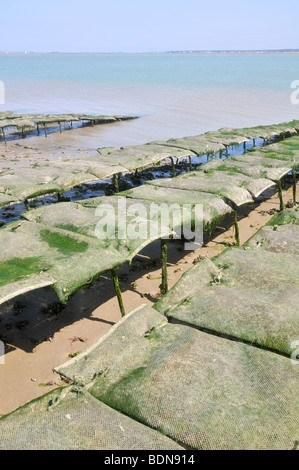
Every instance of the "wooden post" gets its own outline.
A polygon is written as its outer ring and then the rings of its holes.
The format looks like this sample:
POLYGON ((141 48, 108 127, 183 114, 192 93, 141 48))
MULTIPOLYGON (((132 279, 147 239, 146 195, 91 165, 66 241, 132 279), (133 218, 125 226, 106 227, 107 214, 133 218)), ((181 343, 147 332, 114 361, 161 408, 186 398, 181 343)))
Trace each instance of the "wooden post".
POLYGON ((116 173, 113 177, 113 181, 116 194, 117 193, 119 192, 119 175, 117 174, 116 173))
POLYGON ((60 133, 62 133, 61 121, 60 123, 59 121, 59 125, 60 133))
POLYGON ((176 174, 176 170, 174 162, 174 158, 172 157, 170 157, 172 165, 172 173, 174 177, 176 174))
POLYGON ((253 139, 253 147, 257 146, 256 145, 255 139, 253 139))
POLYGON ((246 140, 243 144, 244 152, 245 154, 246 152, 246 140))
POLYGON ((296 173, 294 169, 292 169, 293 181, 293 202, 295 206, 296 204, 296 189, 297 191, 296 184, 296 173))
POLYGON ((30 211, 30 205, 27 199, 24 201, 25 206, 27 211, 30 211))
POLYGON ((37 132, 39 136, 40 134, 39 123, 38 125, 37 123, 37 132))
POLYGON ((44 123, 45 137, 47 137, 47 131, 46 124, 44 123))
POLYGON ((112 269, 111 272, 111 274, 113 282, 114 289, 117 296, 118 302, 122 317, 126 316, 125 315, 125 311, 123 303, 121 291, 119 285, 119 281, 116 269, 112 269))
POLYGON ((3 127, 2 129, 2 133, 5 144, 6 145, 7 144, 5 132, 3 127))
POLYGON ((192 158, 193 157, 189 156, 189 169, 191 172, 193 168, 192 165, 192 158))
POLYGON ((277 183, 278 191, 280 202, 280 207, 279 211, 283 211, 285 208, 285 206, 283 201, 283 197, 281 181, 280 179, 277 183))
POLYGON ((237 209, 236 207, 233 211, 234 223, 235 231, 235 235, 236 245, 239 246, 240 246, 240 235, 238 222, 237 213, 237 209))
POLYGON ((161 251, 162 271, 162 281, 160 290, 162 295, 165 295, 168 291, 168 285, 167 266, 167 254, 168 250, 167 245, 167 239, 161 239, 161 251))

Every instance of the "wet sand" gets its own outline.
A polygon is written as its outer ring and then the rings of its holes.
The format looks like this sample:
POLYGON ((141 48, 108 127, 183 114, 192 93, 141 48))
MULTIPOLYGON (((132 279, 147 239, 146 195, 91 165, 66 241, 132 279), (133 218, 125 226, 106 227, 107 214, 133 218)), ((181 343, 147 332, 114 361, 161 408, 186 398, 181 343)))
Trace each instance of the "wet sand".
MULTIPOLYGON (((112 283, 108 276, 100 276, 99 281, 94 283, 88 290, 81 289, 71 299, 66 307, 61 312, 57 307, 57 299, 51 288, 29 293, 2 306, 0 320, 0 335, 5 341, 7 349, 4 365, 0 365, 0 415, 6 414, 33 399, 57 387, 65 384, 57 374, 53 373, 53 368, 67 360, 69 356, 85 349, 100 337, 116 322, 121 318, 112 283), (48 309, 52 303, 56 304, 48 309)), ((120 271, 120 282, 126 313, 141 304, 153 305, 158 299, 161 280, 161 271, 159 267, 160 245, 158 241, 145 248, 135 259, 131 267, 125 265, 120 271)), ((220 227, 213 239, 200 249, 193 252, 185 252, 180 241, 170 242, 168 261, 169 287, 173 286, 180 278, 183 273, 193 266, 199 256, 207 256, 211 258, 219 253, 229 245, 234 243, 234 227, 220 227)), ((251 212, 239 221, 241 245, 248 239, 273 216, 268 212, 280 208, 277 193, 266 201, 252 205, 251 212)), ((292 200, 292 187, 284 192, 284 202, 292 200)))

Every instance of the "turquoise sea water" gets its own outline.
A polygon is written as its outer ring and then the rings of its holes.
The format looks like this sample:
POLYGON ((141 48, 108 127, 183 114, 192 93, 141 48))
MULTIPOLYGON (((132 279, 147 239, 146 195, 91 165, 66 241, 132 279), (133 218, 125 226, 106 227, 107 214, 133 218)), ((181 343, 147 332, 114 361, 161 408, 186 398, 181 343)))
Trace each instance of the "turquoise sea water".
POLYGON ((299 69, 299 54, 143 54, 104 54, 100 55, 60 54, 54 55, 0 55, 0 72, 2 80, 14 82, 27 81, 65 83, 75 83, 119 86, 118 85, 180 88, 184 87, 260 89, 285 90, 291 81, 298 77, 299 69))
MULTIPOLYGON (((141 119, 116 126, 102 128, 89 135, 89 145, 118 145, 140 143, 156 139, 190 135, 221 127, 235 127, 274 123, 299 117, 299 107, 291 103, 291 82, 299 79, 299 54, 90 54, 0 55, 0 79, 5 83, 6 103, 0 106, 0 110, 10 110, 18 112, 32 112, 55 113, 75 112, 140 115, 141 119)), ((81 136, 84 141, 84 131, 81 136)))

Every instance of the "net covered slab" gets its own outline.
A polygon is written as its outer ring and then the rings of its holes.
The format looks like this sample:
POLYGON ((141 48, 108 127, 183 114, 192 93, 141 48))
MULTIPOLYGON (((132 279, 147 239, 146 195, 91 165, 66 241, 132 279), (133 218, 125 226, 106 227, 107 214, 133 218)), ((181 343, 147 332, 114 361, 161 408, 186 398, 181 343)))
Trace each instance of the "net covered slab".
POLYGON ((297 225, 275 225, 273 226, 266 226, 259 230, 259 231, 246 245, 252 248, 259 248, 276 253, 277 252, 291 253, 299 255, 299 230, 297 225))
POLYGON ((168 147, 154 143, 145 144, 136 146, 129 146, 121 148, 120 150, 112 148, 102 148, 98 149, 102 162, 109 164, 113 163, 124 167, 128 170, 133 170, 140 169, 147 166, 152 165, 167 158, 175 156, 179 158, 194 154, 193 152, 173 147, 168 147))
POLYGON ((122 370, 113 367, 117 374, 113 380, 118 380, 127 371, 139 364, 140 358, 147 357, 149 345, 149 342, 144 342, 144 337, 150 335, 152 330, 156 328, 160 328, 167 323, 167 319, 155 310, 145 305, 142 305, 128 314, 108 331, 108 332, 89 348, 79 355, 60 366, 55 368, 56 372, 82 386, 90 384, 95 377, 101 375, 105 376, 113 364, 122 363, 122 370), (138 355, 134 354, 138 348, 138 355))
POLYGON ((175 208, 169 210, 169 220, 164 220, 163 215, 158 206, 152 206, 150 201, 137 201, 120 196, 112 196, 110 197, 101 197, 75 202, 62 203, 50 206, 44 206, 23 214, 28 220, 44 224, 97 239, 101 242, 103 246, 117 250, 124 260, 129 261, 144 247, 157 239, 173 235, 175 230, 180 230, 181 226, 192 221, 192 214, 191 210, 183 213, 175 208))
POLYGON ((182 448, 170 439, 155 431, 133 420, 110 408, 80 388, 69 387, 62 389, 58 389, 24 406, 6 417, 0 419, 0 450, 6 450, 182 450, 182 448))
MULTIPOLYGON (((28 280, 23 286, 23 292, 31 290, 28 276, 38 276, 46 271, 51 277, 53 286, 60 300, 64 302, 79 288, 91 282, 100 274, 132 260, 142 249, 153 241, 162 238, 168 238, 181 230, 185 224, 192 225, 193 217, 192 211, 178 211, 176 207, 169 211, 168 224, 159 208, 153 210, 150 201, 137 201, 120 197, 100 197, 75 203, 69 202, 41 207, 23 214, 27 221, 14 222, 0 229, 0 242, 3 246, 0 256, 0 303, 7 299, 7 289, 12 297, 19 292, 19 281, 28 280), (1 299, 1 289, 4 285, 3 297, 1 299)), ((38 280, 33 286, 38 286, 41 284, 38 280)))
POLYGON ((64 302, 80 287, 90 282, 98 275, 124 262, 125 258, 111 246, 107 246, 103 242, 79 234, 40 224, 23 221, 18 221, 10 224, 0 230, 0 242, 2 247, 0 255, 0 288, 6 286, 4 290, 4 296, 0 301, 3 302, 7 297, 6 290, 11 286, 10 295, 19 293, 19 281, 26 281, 27 290, 30 290, 30 276, 44 277, 44 273, 49 274, 54 288, 60 300, 64 302))
POLYGON ((88 174, 93 175, 93 180, 99 179, 103 179, 108 178, 114 175, 119 173, 123 173, 128 172, 126 168, 120 165, 116 164, 112 161, 108 163, 102 162, 99 155, 96 157, 86 157, 78 159, 78 158, 71 160, 59 161, 55 161, 55 167, 69 172, 76 171, 85 172, 88 174))
MULTIPOLYGON (((255 234, 242 249, 231 249, 216 257, 213 261, 206 259, 184 274, 180 281, 154 307, 167 316, 215 333, 233 337, 255 344, 261 347, 275 350, 283 354, 290 355, 292 350, 292 343, 299 334, 299 318, 298 314, 299 296, 299 272, 298 268, 299 256, 299 232, 296 225, 268 225, 255 234)), ((284 211, 286 220, 288 211, 284 211)))
POLYGON ((298 121, 294 120, 287 123, 283 123, 265 126, 257 126, 249 128, 232 129, 226 128, 219 129, 218 133, 221 135, 228 136, 232 133, 245 137, 249 139, 253 139, 262 138, 270 140, 272 138, 277 136, 294 135, 298 134, 298 121))
POLYGON ((14 127, 20 130, 34 130, 40 125, 46 126, 47 125, 57 125, 61 123, 69 123, 79 121, 90 121, 97 124, 104 123, 111 123, 119 121, 123 121, 137 118, 134 116, 124 116, 118 115, 112 116, 81 114, 28 114, 30 113, 22 114, 17 114, 10 112, 4 112, 6 111, 0 113, 0 128, 7 128, 14 127))
POLYGON ((167 141, 159 141, 155 143, 158 145, 162 145, 166 147, 170 147, 173 146, 177 153, 181 148, 181 152, 184 149, 197 155, 213 154, 214 155, 220 151, 225 151, 226 149, 225 145, 219 140, 218 142, 214 142, 208 139, 207 140, 203 134, 198 136, 194 136, 179 138, 172 138, 167 141))
POLYGON ((0 178, 0 194, 3 193, 19 201, 23 201, 30 198, 34 198, 43 195, 54 193, 62 193, 74 186, 95 180, 95 176, 91 174, 82 172, 76 170, 72 171, 67 171, 60 168, 55 168, 55 166, 49 166, 45 165, 29 168, 18 168, 1 173, 0 178))
POLYGON ((210 170, 204 171, 205 165, 203 165, 202 169, 169 179, 164 179, 152 181, 146 184, 168 188, 173 188, 185 190, 208 192, 216 195, 232 202, 237 206, 253 202, 257 198, 265 191, 269 188, 274 186, 275 183, 265 178, 254 179, 240 173, 232 175, 222 171, 210 170))
POLYGON ((298 207, 295 209, 290 209, 282 211, 278 213, 269 221, 267 225, 273 225, 271 226, 278 225, 287 225, 285 224, 291 225, 289 224, 299 225, 299 209, 298 207))
MULTIPOLYGON (((298 371, 287 358, 244 344, 214 336, 183 325, 166 324, 153 329, 138 340, 129 353, 118 343, 119 358, 115 360, 117 344, 111 334, 106 340, 106 350, 114 351, 111 362, 103 373, 99 367, 99 374, 95 376, 88 389, 91 394, 113 408, 163 433, 186 446, 196 449, 293 449, 298 437, 299 404, 297 399, 298 371)), ((88 357, 84 354, 80 357, 84 363, 88 365, 88 357)), ((125 319, 118 331, 119 336, 125 323, 125 319)), ((63 372, 67 373, 66 367, 62 366, 63 372)), ((81 360, 79 355, 76 363, 81 360)))
POLYGON ((202 205, 203 213, 203 220, 204 224, 208 224, 225 215, 231 213, 231 207, 226 204, 221 198, 215 195, 202 192, 172 188, 155 185, 146 184, 141 187, 134 188, 131 190, 126 191, 122 193, 129 199, 140 201, 140 203, 145 203, 148 201, 159 204, 166 204, 170 206, 173 204, 177 204, 183 207, 189 205, 193 208, 197 204, 202 205))
POLYGON ((256 156, 258 157, 262 156, 271 159, 280 160, 288 162, 294 167, 297 167, 299 164, 299 136, 294 136, 278 143, 275 143, 265 147, 258 149, 254 149, 250 151, 250 155, 254 157, 256 156))
POLYGON ((18 200, 12 196, 6 194, 0 193, 0 207, 6 206, 12 204, 10 203, 18 202, 18 200))
POLYGON ((277 166, 269 159, 272 165, 266 163, 254 161, 252 159, 250 156, 246 159, 240 156, 236 158, 232 157, 225 159, 227 160, 222 161, 218 159, 214 159, 209 162, 205 164, 205 170, 213 170, 222 171, 231 175, 235 175, 240 173, 253 178, 264 178, 269 179, 273 181, 278 181, 284 176, 291 171, 292 167, 287 165, 281 166, 281 164, 277 166))
POLYGON ((246 142, 250 139, 255 139, 262 138, 270 140, 274 137, 289 136, 297 135, 299 126, 297 121, 293 121, 289 123, 283 123, 275 125, 265 126, 257 126, 250 128, 243 128, 237 129, 223 128, 213 132, 206 132, 205 134, 185 137, 176 139, 170 139, 167 141, 159 141, 158 144, 171 145, 187 149, 194 151, 197 155, 214 154, 225 150, 229 146, 239 145, 244 142, 246 142))

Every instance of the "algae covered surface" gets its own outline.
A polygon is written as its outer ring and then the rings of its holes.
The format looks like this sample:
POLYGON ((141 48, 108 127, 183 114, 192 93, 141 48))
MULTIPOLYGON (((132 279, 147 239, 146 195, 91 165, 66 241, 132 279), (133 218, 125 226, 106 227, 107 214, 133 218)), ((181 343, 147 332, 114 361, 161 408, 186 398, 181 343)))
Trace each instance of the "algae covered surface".
POLYGON ((259 230, 242 248, 229 249, 212 260, 206 259, 184 274, 180 281, 154 306, 157 310, 171 318, 220 334, 230 336, 289 356, 292 351, 292 344, 299 335, 299 319, 298 315, 299 295, 299 273, 298 228, 299 212, 295 210, 288 210, 278 214, 272 218, 268 225, 259 230))
POLYGON ((110 408, 93 397, 86 391, 77 387, 69 387, 58 389, 28 404, 0 420, 0 450, 138 450, 181 450, 182 448, 170 439, 160 433, 145 426, 125 416, 110 408))
POLYGON ((87 387, 90 394, 111 407, 132 418, 193 449, 292 449, 296 443, 298 432, 299 404, 297 399, 298 371, 288 358, 245 344, 212 335, 184 325, 165 323, 162 315, 158 316, 151 307, 143 306, 133 312, 119 324, 105 337, 84 353, 56 368, 57 372, 87 387), (136 325, 144 324, 143 328, 137 327, 129 344, 127 320, 130 330, 136 317, 136 325), (157 319, 150 325, 146 324, 153 315, 157 319), (109 361, 109 350, 112 355, 109 361))
MULTIPOLYGON (((299 403, 298 399, 299 369, 291 360, 292 344, 299 336, 298 299, 299 286, 298 255, 295 241, 299 211, 284 211, 276 216, 241 248, 230 248, 211 260, 205 259, 187 272, 175 286, 153 307, 142 305, 126 316, 88 349, 54 370, 62 376, 73 381, 74 385, 62 391, 55 391, 0 420, 0 430, 6 438, 5 445, 14 448, 23 441, 24 434, 29 435, 33 446, 49 448, 52 444, 59 448, 109 448, 111 433, 116 439, 116 445, 147 449, 154 445, 166 449, 180 445, 186 448, 205 450, 291 450, 297 448, 299 437, 299 403), (115 431, 115 422, 119 429, 127 429, 126 435, 115 431)), ((43 243, 50 243, 53 249, 64 252, 69 250, 68 244, 62 246, 48 237, 52 221, 49 225, 43 225, 43 243)))

